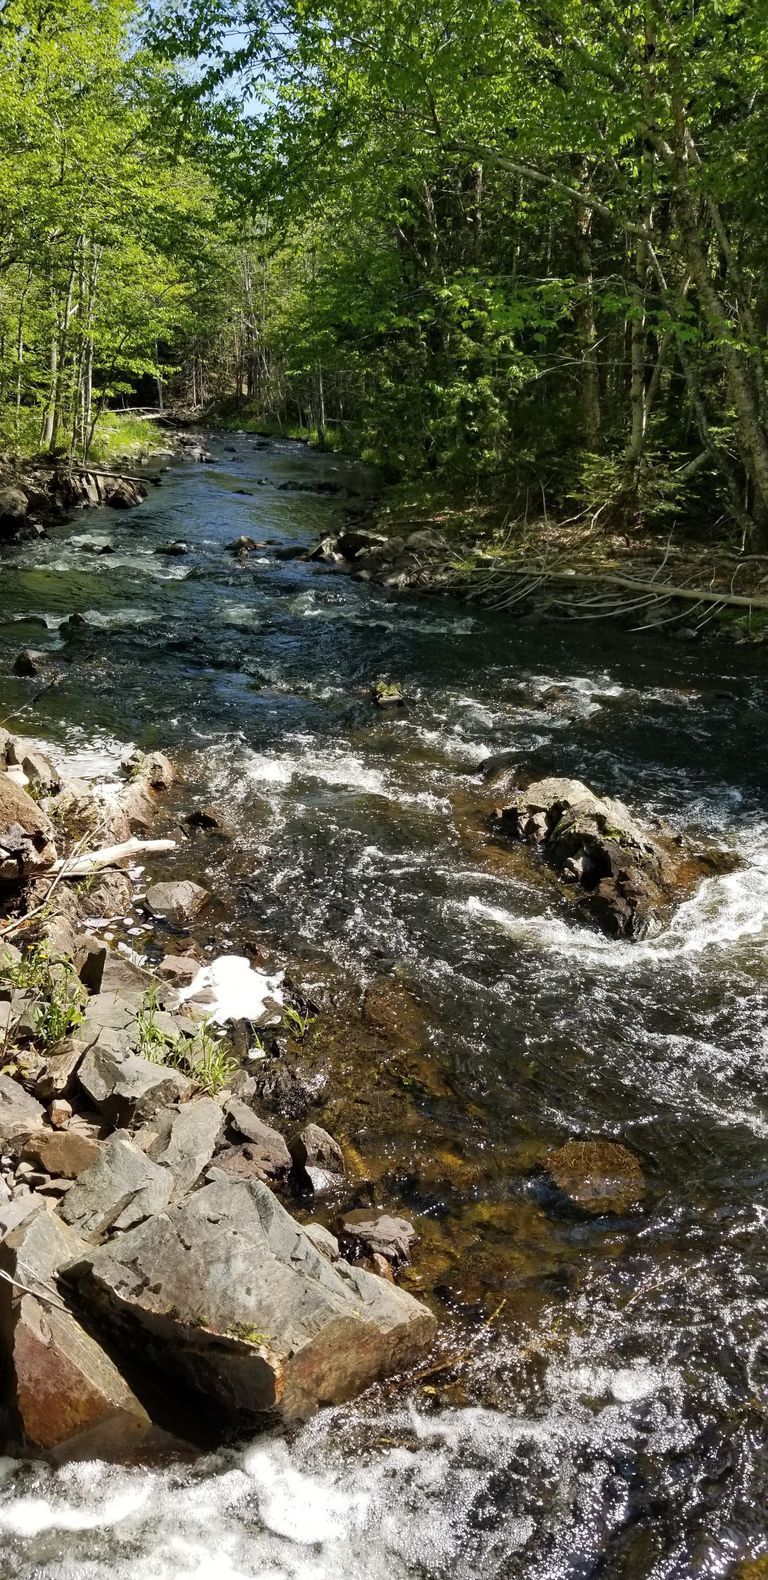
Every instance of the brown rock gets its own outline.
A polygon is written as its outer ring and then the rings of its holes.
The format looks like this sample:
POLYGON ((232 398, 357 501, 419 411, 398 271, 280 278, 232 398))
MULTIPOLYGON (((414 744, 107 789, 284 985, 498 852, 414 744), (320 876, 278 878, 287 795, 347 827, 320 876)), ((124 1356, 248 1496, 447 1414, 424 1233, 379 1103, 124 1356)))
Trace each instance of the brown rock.
POLYGON ((190 955, 179 956, 167 955, 163 960, 158 968, 158 975, 163 979, 180 988, 190 986, 200 969, 200 962, 190 955))
POLYGON ((267 1182, 275 1181, 286 1177, 291 1167, 291 1157, 283 1137, 257 1117, 245 1104, 234 1100, 226 1107, 230 1121, 241 1135, 246 1128, 250 1139, 241 1145, 228 1147, 215 1158, 215 1165, 226 1173, 243 1178, 254 1178, 267 1182), (231 1109, 233 1104, 239 1116, 237 1121, 233 1120, 231 1109))
POLYGON ((50 1103, 49 1114, 51 1125, 57 1130, 65 1130, 73 1115, 72 1105, 65 1099, 57 1098, 50 1103))
POLYGON ((644 1178, 638 1159, 624 1146, 615 1142, 598 1140, 571 1140, 549 1155, 546 1165, 547 1173, 559 1191, 577 1208, 592 1215, 611 1214, 624 1214, 640 1203, 644 1194, 644 1178))
POLYGON ((25 877, 33 877, 46 871, 57 860, 52 826, 47 816, 31 797, 5 774, 0 774, 0 881, 17 881, 25 877))
POLYGON ((21 1155, 23 1160, 38 1166, 47 1174, 74 1180, 95 1162, 99 1154, 99 1144, 75 1131, 43 1131, 30 1137, 24 1144, 21 1155))
POLYGON ((47 1298, 17 1291, 0 1280, 0 1335, 9 1375, 9 1399, 15 1434, 22 1445, 73 1458, 122 1457, 133 1450, 150 1430, 150 1419, 106 1353, 65 1308, 55 1282, 58 1269, 85 1250, 80 1238, 48 1211, 36 1209, 0 1245, 0 1267, 13 1279, 47 1298))

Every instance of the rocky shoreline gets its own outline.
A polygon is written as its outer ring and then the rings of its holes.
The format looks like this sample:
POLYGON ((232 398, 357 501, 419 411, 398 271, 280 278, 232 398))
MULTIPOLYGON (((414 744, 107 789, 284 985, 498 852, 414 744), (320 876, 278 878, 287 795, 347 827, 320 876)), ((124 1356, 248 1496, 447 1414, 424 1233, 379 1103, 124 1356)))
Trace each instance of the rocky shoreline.
MULTIPOLYGON (((106 506, 118 510, 133 508, 146 498, 149 485, 158 485, 161 480, 159 473, 139 475, 117 463, 114 469, 78 462, 66 452, 60 451, 21 461, 10 456, 0 456, 0 544, 26 536, 35 537, 66 520, 73 510, 106 506)), ((198 436, 170 425, 163 441, 142 459, 159 465, 177 459, 206 463, 214 459, 198 436)))
MULTIPOLYGON (((318 1124, 296 1124, 286 1137, 262 1119, 254 1103, 265 1028, 303 1012, 287 993, 281 973, 269 976, 236 957, 206 967, 193 953, 167 953, 152 973, 99 937, 105 918, 120 918, 132 899, 128 862, 173 841, 146 839, 161 818, 174 770, 161 753, 131 757, 122 790, 103 795, 63 778, 44 755, 3 731, 0 768, 0 1017, 3 1045, 0 1101, 0 1334, 6 1378, 5 1446, 65 1457, 125 1455, 163 1431, 180 1438, 219 1439, 273 1421, 303 1418, 321 1405, 347 1400, 375 1381, 423 1358, 437 1331, 433 1313, 394 1282, 416 1236, 411 1224, 374 1208, 339 1213, 339 1237, 320 1224, 300 1225, 281 1201, 338 1199, 347 1172, 343 1150, 318 1124)), ((146 913, 178 936, 210 896, 185 880, 149 885, 146 913)))
POLYGON ((463 541, 430 526, 392 532, 363 528, 352 514, 342 532, 324 537, 305 552, 306 560, 396 593, 432 597, 446 597, 504 611, 517 620, 533 626, 554 620, 583 619, 607 620, 625 625, 633 632, 656 632, 676 642, 711 641, 724 636, 738 643, 762 644, 765 640, 768 607, 760 574, 760 557, 725 556, 723 562, 701 565, 706 546, 679 556, 673 584, 664 568, 667 559, 661 544, 657 554, 639 553, 575 566, 554 552, 551 561, 528 563, 525 556, 496 558, 492 544, 477 536, 463 541))
MULTIPOLYGON (((306 1115, 315 1098, 296 1099, 297 1075, 269 1045, 275 1029, 306 1030, 313 1007, 284 973, 236 955, 205 960, 188 932, 212 896, 189 877, 149 883, 139 901, 156 940, 154 967, 114 935, 135 901, 144 857, 174 851, 180 824, 167 814, 175 769, 161 752, 127 756, 120 786, 94 787, 65 779, 45 753, 4 729, 0 741, 0 1340, 7 1387, 2 1432, 5 1448, 66 1458, 88 1455, 124 1457, 141 1448, 218 1441, 275 1422, 302 1419, 324 1404, 340 1403, 427 1357, 438 1331, 434 1313, 399 1283, 418 1239, 414 1224, 355 1191, 346 1147, 306 1115), (282 1129, 265 1119, 262 1107, 276 1080, 282 1129), (296 1221, 309 1208, 332 1222, 296 1221)), ((500 753, 476 771, 486 787, 488 838, 523 849, 549 872, 562 903, 583 911, 610 936, 629 941, 657 933, 677 902, 718 866, 718 857, 663 828, 642 829, 621 802, 601 799, 578 781, 533 779, 500 753)), ((645 1181, 637 1158, 617 1141, 567 1140, 545 1163, 540 1187, 546 1198, 581 1216, 633 1212, 642 1202, 645 1181)), ((401 1043, 404 1029, 372 996, 367 1013, 401 1043)), ((221 822, 214 807, 193 808, 186 824, 216 830, 221 822)), ((390 685, 371 699, 381 707, 405 702, 390 685)))

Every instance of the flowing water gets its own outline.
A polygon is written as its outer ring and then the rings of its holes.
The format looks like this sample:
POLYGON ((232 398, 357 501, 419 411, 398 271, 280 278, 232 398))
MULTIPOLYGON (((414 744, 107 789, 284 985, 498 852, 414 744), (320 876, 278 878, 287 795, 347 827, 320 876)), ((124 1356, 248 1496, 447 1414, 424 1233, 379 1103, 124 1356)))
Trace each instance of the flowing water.
MULTIPOLYGON (((423 1236, 409 1283, 441 1312, 449 1369, 374 1392, 356 1405, 322 1413, 303 1429, 214 1455, 155 1465, 0 1466, 3 1576, 149 1580, 563 1580, 766 1576, 766 1207, 768 936, 768 683, 758 657, 734 647, 691 647, 584 625, 533 628, 444 604, 398 599, 275 553, 335 527, 351 501, 278 486, 334 480, 353 492, 366 485, 349 470, 286 442, 260 446, 243 436, 217 443, 214 468, 174 468, 136 513, 93 512, 3 560, 0 638, 4 715, 29 702, 31 684, 10 678, 10 658, 23 645, 63 650, 62 679, 21 721, 78 774, 109 778, 126 743, 165 747, 182 763, 187 798, 216 800, 238 829, 233 845, 198 841, 162 870, 200 875, 217 896, 201 944, 265 951, 352 995, 367 984, 414 994, 414 1022, 400 1004, 389 1040, 336 1028, 328 1044, 338 1078, 332 1116, 384 1200, 414 1217, 423 1236), (610 943, 577 921, 529 859, 495 845, 485 827, 494 792, 471 772, 486 754, 509 748, 529 767, 571 775, 740 854, 739 870, 707 881, 658 939, 634 947, 610 943), (546 1151, 573 1135, 623 1140, 641 1159, 647 1188, 641 1210, 591 1221, 560 1211, 541 1185, 546 1151), (394 679, 412 699, 408 711, 377 711, 369 697, 373 679, 394 679), (224 549, 241 532, 266 544, 242 563, 224 549), (183 537, 192 551, 179 559, 156 553, 165 540, 183 537), (79 538, 109 536, 114 552, 97 556, 79 538), (76 634, 59 629, 72 612, 87 620, 76 634)), ((125 928, 143 946, 138 913, 125 928)))

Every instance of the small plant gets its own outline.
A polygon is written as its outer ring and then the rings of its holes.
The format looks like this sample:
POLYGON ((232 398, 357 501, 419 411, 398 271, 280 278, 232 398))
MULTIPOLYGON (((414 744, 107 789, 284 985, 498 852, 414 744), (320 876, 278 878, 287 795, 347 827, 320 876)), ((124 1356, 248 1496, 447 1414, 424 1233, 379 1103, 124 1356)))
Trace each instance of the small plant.
POLYGON ((239 1067, 238 1062, 221 1042, 212 1035, 209 1022, 203 1022, 189 1046, 185 1051, 185 1061, 190 1074, 202 1090, 213 1096, 225 1088, 239 1067))
POLYGON ((34 1008, 34 1018, 37 1037, 46 1048, 54 1047, 64 1040, 83 1020, 82 1002, 83 990, 72 963, 64 958, 51 957, 46 944, 42 943, 33 948, 18 962, 4 963, 4 974, 13 987, 38 994, 43 1001, 34 1008))
POLYGON ((262 1039, 258 1034, 254 1034, 251 1045, 248 1052, 248 1058, 252 1061, 257 1061, 267 1057, 267 1049, 262 1039))
POLYGON ((303 1040, 315 1017, 308 1013, 303 1013, 294 1006, 286 1005, 283 1011, 283 1019, 290 1031, 297 1040, 303 1040))
POLYGON ((157 1024, 158 1004, 158 987, 153 983, 145 995, 141 1011, 137 1019, 139 1035, 139 1051, 141 1056, 153 1063, 170 1063, 175 1040, 157 1024))

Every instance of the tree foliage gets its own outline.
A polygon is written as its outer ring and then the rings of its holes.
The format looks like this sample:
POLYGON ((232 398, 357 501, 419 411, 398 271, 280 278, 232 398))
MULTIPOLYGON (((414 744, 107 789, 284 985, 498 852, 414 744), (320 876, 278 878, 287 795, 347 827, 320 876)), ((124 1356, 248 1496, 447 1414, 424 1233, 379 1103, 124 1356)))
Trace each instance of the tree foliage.
POLYGON ((440 472, 474 487, 528 488, 533 481, 564 497, 598 475, 627 513, 677 510, 683 493, 692 503, 713 497, 745 531, 760 532, 768 518, 768 454, 765 361, 768 285, 766 270, 766 3, 736 0, 490 0, 390 0, 245 0, 245 4, 189 0, 162 13, 155 24, 155 45, 167 53, 205 48, 205 90, 236 84, 246 100, 246 127, 219 142, 220 158, 231 150, 232 185, 260 216, 271 240, 273 273, 267 339, 281 371, 275 393, 299 409, 331 409, 371 453, 402 474, 440 472))

